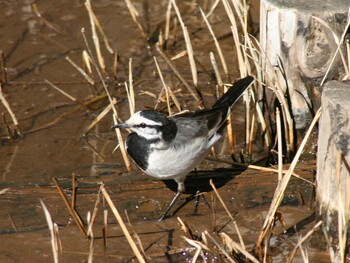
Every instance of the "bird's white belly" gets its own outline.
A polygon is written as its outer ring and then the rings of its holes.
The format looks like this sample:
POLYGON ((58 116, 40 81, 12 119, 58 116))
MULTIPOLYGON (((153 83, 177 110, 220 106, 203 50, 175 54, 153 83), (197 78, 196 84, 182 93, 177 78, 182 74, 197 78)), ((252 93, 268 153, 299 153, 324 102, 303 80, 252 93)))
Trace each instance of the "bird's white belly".
POLYGON ((198 165, 207 155, 209 150, 214 143, 208 143, 207 138, 199 138, 188 143, 176 148, 171 147, 167 149, 163 150, 156 150, 151 153, 149 157, 148 166, 145 172, 149 175, 156 178, 161 179, 174 179, 184 177, 198 165))

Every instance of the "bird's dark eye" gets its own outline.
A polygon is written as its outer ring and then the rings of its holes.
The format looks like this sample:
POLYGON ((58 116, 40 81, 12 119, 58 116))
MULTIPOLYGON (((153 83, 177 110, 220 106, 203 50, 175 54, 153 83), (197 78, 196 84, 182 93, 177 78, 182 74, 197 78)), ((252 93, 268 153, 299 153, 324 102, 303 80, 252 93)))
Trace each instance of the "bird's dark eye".
POLYGON ((147 125, 144 123, 142 123, 138 126, 141 128, 146 128, 147 125))

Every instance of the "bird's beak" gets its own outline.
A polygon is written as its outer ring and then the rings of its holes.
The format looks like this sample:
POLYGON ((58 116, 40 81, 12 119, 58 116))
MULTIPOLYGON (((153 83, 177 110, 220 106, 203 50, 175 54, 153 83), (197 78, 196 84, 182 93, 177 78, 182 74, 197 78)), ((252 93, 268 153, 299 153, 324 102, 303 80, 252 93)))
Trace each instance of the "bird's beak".
POLYGON ((112 128, 113 129, 130 128, 131 127, 127 124, 129 123, 124 122, 126 123, 120 123, 116 125, 113 125, 112 128))

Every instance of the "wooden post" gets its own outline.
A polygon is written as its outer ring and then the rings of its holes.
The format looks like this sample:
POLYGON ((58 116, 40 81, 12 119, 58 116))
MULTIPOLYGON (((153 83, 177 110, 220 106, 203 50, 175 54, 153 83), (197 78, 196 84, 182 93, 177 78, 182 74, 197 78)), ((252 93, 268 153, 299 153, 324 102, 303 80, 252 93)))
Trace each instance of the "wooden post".
POLYGON ((350 179, 350 109, 350 83, 344 83, 336 81, 331 81, 326 84, 322 93, 322 110, 319 128, 318 144, 317 165, 317 185, 316 196, 318 209, 328 229, 333 240, 338 240, 338 212, 343 210, 348 211, 350 203, 349 204, 350 191, 349 187, 350 179))
MULTIPOLYGON (((348 0, 310 0, 306 1, 294 0, 261 0, 260 35, 260 42, 263 49, 266 53, 266 57, 273 66, 277 66, 280 58, 286 73, 289 94, 296 128, 301 129, 307 127, 311 120, 310 108, 312 107, 311 98, 310 94, 314 91, 313 88, 318 86, 326 73, 327 68, 330 64, 337 49, 337 44, 334 39, 333 33, 322 24, 318 19, 322 19, 334 32, 340 39, 346 27, 348 11, 350 5, 348 0)), ((343 70, 339 54, 333 63, 329 76, 330 80, 336 74, 343 70)))

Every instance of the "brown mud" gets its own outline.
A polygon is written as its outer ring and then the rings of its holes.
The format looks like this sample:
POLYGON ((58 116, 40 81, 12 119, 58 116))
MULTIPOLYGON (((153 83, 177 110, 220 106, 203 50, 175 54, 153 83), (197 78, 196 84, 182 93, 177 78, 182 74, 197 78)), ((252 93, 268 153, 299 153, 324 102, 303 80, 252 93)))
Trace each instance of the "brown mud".
MULTIPOLYGON (((62 248, 59 258, 59 262, 86 262, 90 248, 90 242, 80 234, 52 182, 52 177, 56 178, 67 195, 71 195, 71 179, 73 173, 78 181, 76 201, 77 210, 85 222, 88 211, 93 212, 99 182, 103 182, 119 211, 127 211, 134 229, 139 236, 146 253, 155 262, 190 262, 194 250, 181 238, 183 234, 176 218, 178 216, 187 223, 195 235, 199 235, 204 231, 224 231, 237 241, 237 235, 229 218, 211 190, 208 181, 212 178, 220 194, 234 216, 248 248, 252 248, 256 241, 276 187, 277 174, 241 169, 220 161, 206 160, 187 181, 189 192, 195 192, 199 185, 204 192, 210 208, 200 200, 197 213, 193 215, 194 203, 190 201, 180 209, 176 215, 162 222, 156 222, 166 204, 173 197, 175 184, 152 180, 135 168, 128 174, 119 151, 112 152, 118 143, 115 134, 110 127, 114 123, 110 114, 85 136, 86 129, 109 102, 104 97, 86 107, 81 107, 80 103, 90 99, 97 94, 65 58, 67 56, 82 67, 82 51, 86 48, 81 32, 83 27, 92 49, 90 23, 83 1, 35 1, 39 11, 50 24, 45 24, 33 11, 33 1, 0 1, 0 49, 4 52, 7 68, 7 82, 2 85, 2 90, 19 122, 21 136, 15 140, 8 139, 6 124, 12 121, 4 107, 0 104, 0 111, 4 117, 0 122, 0 189, 10 188, 5 194, 0 196, 0 262, 52 262, 52 252, 49 232, 39 198, 45 203, 54 221, 58 224, 62 248), (45 80, 50 81, 75 98, 78 102, 71 101, 48 85, 45 80)), ((196 103, 159 56, 152 45, 148 45, 133 21, 124 1, 101 0, 92 2, 94 11, 107 35, 113 49, 118 51, 121 58, 118 69, 118 81, 112 80, 113 56, 102 48, 108 71, 110 92, 118 99, 117 106, 121 119, 128 119, 129 111, 124 81, 128 80, 128 62, 132 58, 134 84, 136 96, 136 109, 153 108, 157 99, 144 92, 158 95, 162 87, 152 56, 157 56, 166 81, 174 90, 182 89, 177 95, 187 109, 196 109, 196 103)), ((313 226, 313 186, 295 177, 289 185, 280 210, 285 224, 285 234, 281 222, 276 222, 270 254, 274 262, 283 262, 303 234, 313 226)), ((200 68, 198 76, 205 103, 210 106, 214 101, 215 85, 211 78, 212 71, 208 53, 214 50, 214 45, 198 12, 198 2, 186 1, 179 6, 188 27, 197 59, 209 73, 200 68)), ((111 212, 108 217, 107 244, 105 249, 102 236, 103 221, 102 207, 94 225, 94 262, 129 262, 134 259, 132 252, 111 212)), ((238 78, 238 70, 235 65, 235 51, 228 20, 220 4, 214 14, 211 21, 228 61, 232 79, 238 78)), ((135 1, 136 8, 142 12, 140 16, 149 35, 157 32, 157 27, 163 23, 168 1, 135 1)), ((236 150, 238 154, 244 146, 244 110, 243 103, 234 110, 234 129, 236 136, 236 150)), ((313 182, 315 166, 312 160, 299 165, 296 173, 313 182)), ((176 42, 171 43, 168 54, 174 55, 186 49, 179 27, 176 42)), ((173 62, 190 83, 191 79, 187 56, 173 62)), ((322 246, 312 245, 308 251, 310 259, 328 259, 321 250, 322 246)), ((261 143, 257 142, 254 159, 258 159, 266 154, 261 143)), ((258 3, 254 4, 252 11, 254 22, 258 21, 258 3)), ((101 93, 102 89, 95 72, 96 89, 101 93)), ((230 160, 225 150, 219 157, 225 160, 230 160)), ((208 258, 208 262, 219 262, 219 258, 208 258)), ((162 102, 159 109, 166 109, 166 103, 162 102)), ((297 253, 296 260, 301 258, 297 253)))

